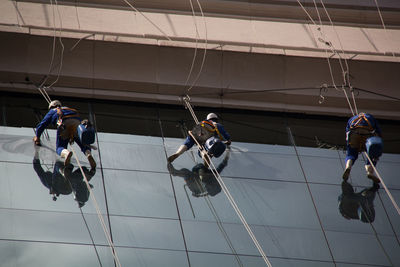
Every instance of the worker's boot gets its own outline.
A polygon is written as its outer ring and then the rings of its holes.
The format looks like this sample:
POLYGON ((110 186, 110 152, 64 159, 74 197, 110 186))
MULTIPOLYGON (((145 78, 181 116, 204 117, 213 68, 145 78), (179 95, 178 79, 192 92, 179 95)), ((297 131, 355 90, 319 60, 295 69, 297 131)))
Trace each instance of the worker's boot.
POLYGON ((182 145, 178 148, 177 152, 168 157, 168 162, 172 162, 182 154, 186 151, 187 151, 187 147, 186 145, 182 145))
POLYGON ((347 180, 349 177, 351 169, 353 164, 353 160, 349 159, 350 160, 347 160, 345 169, 342 176, 343 180, 347 181, 347 180))
POLYGON ((86 150, 85 154, 88 160, 91 167, 91 169, 95 169, 96 167, 96 163, 92 155, 90 150, 86 150))
POLYGON ((73 154, 72 152, 67 150, 68 149, 63 149, 61 152, 61 157, 64 158, 64 164, 65 166, 69 165, 73 154))
POLYGON ((372 180, 373 180, 374 183, 380 183, 380 179, 374 174, 374 170, 372 165, 365 165, 365 168, 367 173, 367 177, 372 180))

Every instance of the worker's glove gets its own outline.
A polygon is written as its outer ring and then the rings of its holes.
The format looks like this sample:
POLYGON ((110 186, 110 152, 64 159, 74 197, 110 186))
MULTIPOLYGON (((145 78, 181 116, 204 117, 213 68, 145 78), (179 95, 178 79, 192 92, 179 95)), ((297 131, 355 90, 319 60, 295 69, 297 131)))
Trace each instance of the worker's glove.
POLYGON ((39 139, 36 135, 33 139, 34 144, 38 146, 41 146, 40 137, 39 139))
POLYGON ((232 145, 231 144, 231 142, 232 141, 229 140, 225 141, 225 144, 228 146, 232 145))

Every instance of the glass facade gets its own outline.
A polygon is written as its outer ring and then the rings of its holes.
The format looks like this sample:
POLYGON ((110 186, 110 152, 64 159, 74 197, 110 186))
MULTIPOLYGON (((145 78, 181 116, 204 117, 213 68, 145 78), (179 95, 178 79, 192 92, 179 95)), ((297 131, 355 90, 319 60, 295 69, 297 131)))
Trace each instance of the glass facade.
MULTIPOLYGON (((32 141, 34 133, 31 128, 13 128, 11 112, 7 107, 7 126, 0 126, 0 216, 2 223, 0 230, 0 250, 1 266, 115 266, 114 261, 94 205, 93 195, 115 246, 118 257, 123 266, 266 266, 224 193, 210 173, 199 165, 201 161, 194 148, 168 165, 166 157, 176 151, 183 139, 169 136, 168 132, 181 130, 171 118, 174 114, 151 108, 136 109, 114 121, 117 110, 104 111, 97 102, 90 106, 78 105, 84 114, 94 120, 99 130, 93 153, 97 163, 97 170, 91 170, 87 161, 76 144, 72 146, 82 165, 91 187, 90 193, 74 157, 69 167, 64 167, 55 151, 55 130, 47 130, 48 138, 42 136, 43 146, 35 148, 32 141), (114 133, 106 132, 106 124, 115 124, 114 133)), ((372 189, 372 181, 366 178, 362 157, 354 165, 348 184, 342 184, 344 155, 342 151, 303 146, 302 138, 312 139, 315 131, 306 136, 297 130, 299 124, 277 119, 268 127, 275 129, 267 138, 283 141, 278 144, 265 144, 233 141, 231 150, 213 161, 232 195, 273 266, 400 266, 400 217, 383 189, 372 189), (355 190, 350 198, 368 202, 375 215, 365 222, 359 219, 346 219, 339 210, 339 195, 344 206, 347 191, 355 190)), ((377 166, 395 200, 400 202, 400 154, 384 153, 377 166)), ((263 123, 261 116, 249 123, 253 128, 263 123)), ((230 131, 229 117, 228 113, 226 129, 230 131)), ((31 112, 25 119, 35 120, 31 112)), ((305 121, 304 126, 311 125, 310 121, 305 121)))

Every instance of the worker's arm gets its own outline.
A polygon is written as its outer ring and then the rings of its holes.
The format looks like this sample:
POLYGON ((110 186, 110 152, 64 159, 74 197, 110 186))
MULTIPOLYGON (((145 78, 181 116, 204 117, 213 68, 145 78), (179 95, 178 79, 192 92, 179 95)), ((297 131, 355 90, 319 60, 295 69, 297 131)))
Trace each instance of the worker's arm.
POLYGON ((218 123, 217 126, 218 130, 227 142, 225 143, 228 145, 232 144, 231 143, 231 137, 228 132, 226 132, 223 126, 223 125, 218 123))
POLYGON ((53 116, 56 112, 55 109, 53 109, 48 112, 43 119, 37 126, 36 131, 36 135, 33 139, 33 140, 36 145, 40 145, 40 137, 43 132, 46 128, 52 121, 53 116))

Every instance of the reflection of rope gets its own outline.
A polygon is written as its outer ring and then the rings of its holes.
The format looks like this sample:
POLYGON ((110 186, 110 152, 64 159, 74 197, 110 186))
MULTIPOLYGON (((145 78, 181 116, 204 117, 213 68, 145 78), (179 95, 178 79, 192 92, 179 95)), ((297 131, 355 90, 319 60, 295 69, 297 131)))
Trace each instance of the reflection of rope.
MULTIPOLYGON (((216 169, 216 168, 208 154, 206 152, 205 156, 210 166, 211 171, 217 180, 228 199, 233 208, 237 214, 242 223, 246 229, 253 242, 266 264, 270 267, 272 266, 271 264, 254 234, 240 210, 229 191, 221 177, 216 169)), ((191 113, 197 125, 198 124, 198 120, 189 101, 190 101, 188 96, 184 98, 185 104, 191 113)), ((203 149, 194 136, 189 131, 189 133, 197 145, 199 150, 202 151, 203 149)))
POLYGON ((335 258, 334 258, 332 250, 328 241, 328 239, 322 223, 322 221, 318 212, 318 210, 312 193, 311 190, 303 165, 299 155, 295 141, 290 127, 288 126, 287 128, 290 140, 293 147, 299 164, 304 178, 307 189, 312 201, 313 206, 315 210, 318 221, 322 232, 331 257, 334 264, 336 266, 335 258))
MULTIPOLYGON (((85 218, 81 208, 79 208, 86 227, 88 231, 92 244, 95 250, 96 256, 101 267, 102 267, 102 265, 98 252, 97 248, 94 242, 94 240, 89 227, 87 222, 85 218)), ((74 194, 75 196, 75 193, 74 194)))
MULTIPOLYGON (((187 245, 185 235, 183 228, 182 221, 179 208, 174 184, 172 176, 172 175, 169 171, 169 175, 172 188, 173 195, 174 199, 180 227, 184 245, 185 250, 188 263, 188 266, 191 266, 190 261, 187 245)), ((158 115, 158 120, 161 132, 162 139, 163 143, 163 147, 165 156, 167 159, 167 153, 165 143, 165 139, 162 125, 159 113, 158 115)))
POLYGON ((400 241, 397 233, 396 232, 394 227, 387 210, 384 204, 383 205, 383 200, 381 196, 378 191, 377 193, 382 204, 382 206, 384 210, 389 223, 393 232, 394 236, 395 237, 397 242, 400 248, 400 241))
POLYGON ((118 257, 112 240, 111 239, 110 234, 107 229, 107 227, 101 214, 101 212, 95 197, 90 186, 87 178, 86 175, 83 170, 79 160, 76 153, 75 152, 72 145, 71 146, 71 150, 77 162, 81 172, 84 178, 84 180, 88 189, 90 193, 90 196, 92 200, 94 205, 99 219, 109 245, 114 259, 117 266, 121 267, 121 264, 118 257))
MULTIPOLYGON (((253 242, 261 255, 266 264, 270 267, 272 266, 264 252, 261 246, 255 236, 244 217, 229 191, 221 177, 216 169, 216 167, 207 153, 204 153, 205 157, 210 165, 210 169, 213 174, 221 186, 221 187, 228 199, 233 208, 246 229, 253 242)), ((193 139, 196 143, 200 151, 204 150, 203 149, 202 147, 195 138, 192 134, 191 135, 193 139)))
MULTIPOLYGON (((371 221, 370 222, 369 216, 365 216, 372 229, 377 240, 379 245, 383 251, 383 252, 385 255, 391 266, 395 266, 394 265, 392 261, 382 243, 381 239, 380 239, 376 230, 374 226, 371 221)), ((358 203, 361 208, 365 214, 367 214, 366 211, 361 204, 361 203, 359 200, 358 203)))

